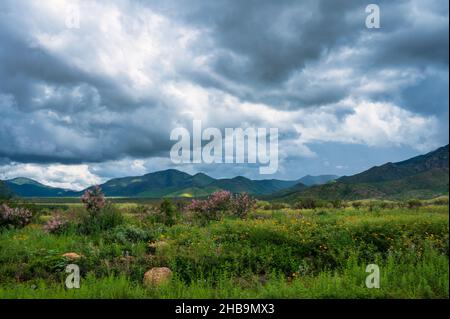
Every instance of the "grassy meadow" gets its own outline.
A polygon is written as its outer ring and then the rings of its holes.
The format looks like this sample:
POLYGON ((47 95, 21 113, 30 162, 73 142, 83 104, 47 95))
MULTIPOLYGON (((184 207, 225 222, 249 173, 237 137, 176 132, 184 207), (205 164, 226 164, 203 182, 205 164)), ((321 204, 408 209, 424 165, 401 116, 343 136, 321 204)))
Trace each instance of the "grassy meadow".
POLYGON ((276 203, 258 202, 257 207, 244 217, 225 215, 218 219, 206 221, 181 209, 182 203, 170 204, 170 218, 164 215, 168 208, 161 208, 160 202, 147 202, 128 200, 114 201, 105 208, 105 217, 101 220, 90 221, 81 202, 69 201, 50 202, 44 199, 14 204, 33 211, 32 221, 24 227, 0 227, 0 299, 5 298, 449 298, 449 214, 447 197, 432 201, 396 202, 368 201, 333 203, 312 208, 276 203), (82 257, 75 262, 81 269, 81 288, 68 290, 65 285, 65 266, 74 262, 61 255, 73 251, 82 257), (172 280, 156 287, 144 287, 143 282, 144 273, 151 268, 164 266, 172 269, 172 280), (44 227, 56 212, 71 221, 60 232, 50 233, 44 227), (380 270, 380 288, 366 288, 367 264, 377 264, 380 270))

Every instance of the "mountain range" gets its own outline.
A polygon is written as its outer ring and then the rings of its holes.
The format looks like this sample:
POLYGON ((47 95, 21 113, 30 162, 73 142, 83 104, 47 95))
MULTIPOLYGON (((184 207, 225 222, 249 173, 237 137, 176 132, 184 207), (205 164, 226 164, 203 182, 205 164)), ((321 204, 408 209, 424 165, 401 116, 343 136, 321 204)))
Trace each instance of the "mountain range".
MULTIPOLYGON (((173 169, 155 172, 140 176, 125 177, 112 179, 100 185, 106 195, 112 197, 145 197, 150 198, 173 197, 204 197, 218 190, 227 190, 234 193, 245 192, 268 199, 287 201, 294 201, 300 198, 340 199, 349 200, 371 198, 385 198, 389 199, 406 198, 428 198, 441 195, 448 194, 449 176, 449 146, 447 145, 432 152, 403 161, 376 166, 355 175, 339 177, 334 175, 305 176, 297 180, 289 181, 273 179, 261 180, 253 180, 241 176, 223 179, 215 179, 203 173, 193 175, 173 169)), ((74 197, 79 196, 85 191, 76 191, 51 187, 27 178, 20 177, 0 182, 0 197, 13 194, 22 197, 74 197)))
MULTIPOLYGON (((169 169, 140 176, 125 177, 112 179, 100 185, 103 191, 107 196, 114 197, 145 197, 149 198, 172 197, 203 197, 221 189, 236 193, 246 192, 256 196, 259 195, 267 195, 290 187, 297 184, 316 185, 327 182, 338 177, 334 175, 306 176, 298 180, 292 181, 287 181, 274 179, 262 180, 253 180, 240 176, 232 178, 220 179, 213 178, 203 173, 193 175, 173 169, 169 169)), ((84 191, 76 191, 48 186, 28 178, 19 177, 2 182, 6 191, 21 197, 76 197, 81 195, 84 191)))

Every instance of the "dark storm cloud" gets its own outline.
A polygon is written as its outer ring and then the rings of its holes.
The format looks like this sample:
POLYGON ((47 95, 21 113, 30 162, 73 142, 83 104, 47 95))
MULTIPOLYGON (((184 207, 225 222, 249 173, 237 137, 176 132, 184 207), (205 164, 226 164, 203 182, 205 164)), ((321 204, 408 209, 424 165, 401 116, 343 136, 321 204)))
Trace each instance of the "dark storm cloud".
POLYGON ((64 60, 47 51, 34 41, 25 37, 14 29, 19 29, 11 20, 0 29, 0 125, 0 157, 7 161, 42 163, 60 162, 70 164, 86 162, 98 162, 130 156, 144 157, 160 154, 169 147, 168 132, 158 126, 167 115, 159 100, 151 98, 137 98, 122 89, 125 84, 89 73, 71 65, 70 57, 64 60), (156 122, 143 123, 132 117, 139 113, 142 119, 146 117, 156 122), (51 97, 46 96, 46 88, 52 89, 51 97))
POLYGON ((331 51, 346 47, 370 51, 355 57, 356 61, 346 61, 347 65, 354 68, 355 77, 361 77, 386 67, 393 68, 402 68, 410 66, 417 68, 427 68, 432 67, 448 69, 448 4, 444 1, 377 1, 381 9, 382 30, 369 30, 365 28, 365 8, 368 3, 361 1, 234 1, 207 1, 193 0, 184 2, 172 1, 165 1, 161 3, 152 3, 152 7, 163 13, 185 21, 186 23, 198 26, 213 38, 216 52, 213 63, 214 71, 234 83, 238 83, 249 90, 240 90, 199 74, 195 79, 203 83, 219 87, 247 100, 266 103, 284 108, 294 108, 319 105, 336 102, 349 94, 350 87, 341 87, 340 82, 328 83, 302 91, 297 95, 286 91, 274 92, 276 88, 281 88, 294 72, 300 72, 308 65, 326 57, 331 51), (421 17, 421 10, 429 16, 421 17))

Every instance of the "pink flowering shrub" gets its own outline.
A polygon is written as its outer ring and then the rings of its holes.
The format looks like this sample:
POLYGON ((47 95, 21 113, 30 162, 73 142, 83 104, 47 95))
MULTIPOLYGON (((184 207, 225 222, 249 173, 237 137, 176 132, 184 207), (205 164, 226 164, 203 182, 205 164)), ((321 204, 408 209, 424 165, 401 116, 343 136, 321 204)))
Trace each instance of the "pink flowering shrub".
POLYGON ((16 208, 12 208, 5 204, 0 205, 0 226, 21 228, 25 226, 31 222, 32 212, 27 209, 18 207, 16 208))
POLYGON ((229 210, 232 196, 230 192, 226 191, 217 191, 211 195, 205 200, 194 200, 185 208, 189 211, 197 212, 200 217, 205 218, 209 220, 220 220, 223 214, 229 210))
POLYGON ((58 213, 51 217, 44 226, 44 231, 48 233, 55 234, 59 234, 63 232, 67 229, 69 225, 69 221, 63 216, 58 213))
POLYGON ((86 190, 82 196, 81 199, 84 204, 85 207, 88 212, 93 215, 97 215, 106 204, 105 196, 102 192, 101 188, 98 186, 96 186, 92 189, 86 190))
POLYGON ((241 218, 245 218, 251 210, 253 210, 256 206, 256 200, 246 193, 241 193, 243 194, 236 194, 233 198, 231 204, 232 213, 238 217, 241 218))
POLYGON ((237 194, 233 196, 230 192, 221 190, 214 193, 205 200, 193 200, 186 208, 186 210, 195 212, 204 219, 211 220, 220 220, 226 213, 242 218, 246 217, 249 211, 255 207, 256 202, 252 197, 245 193, 243 194, 237 194))

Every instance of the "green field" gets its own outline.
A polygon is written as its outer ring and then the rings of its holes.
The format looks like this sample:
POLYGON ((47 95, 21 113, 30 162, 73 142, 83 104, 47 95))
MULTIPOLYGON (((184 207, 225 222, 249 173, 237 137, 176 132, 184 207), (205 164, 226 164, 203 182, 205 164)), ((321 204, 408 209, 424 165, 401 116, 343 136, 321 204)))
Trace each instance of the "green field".
POLYGON ((85 213, 82 206, 74 202, 52 203, 41 199, 29 208, 35 212, 32 223, 21 229, 3 228, 0 232, 0 298, 449 298, 449 269, 448 258, 449 236, 448 200, 435 202, 431 201, 409 206, 401 203, 364 201, 357 204, 342 203, 338 209, 329 206, 312 209, 276 208, 262 202, 244 219, 228 216, 220 220, 201 224, 190 214, 177 212, 175 223, 168 225, 158 218, 157 203, 127 202, 115 203, 109 209, 123 217, 103 227, 81 231, 75 224, 85 213), (65 268, 71 261, 61 255, 68 252, 75 252, 83 257, 76 261, 81 270, 81 289, 66 289, 64 282, 66 277, 65 268), (174 275, 170 281, 157 287, 147 288, 142 283, 145 272, 151 267, 170 267, 174 275), (57 209, 71 218, 73 225, 61 234, 48 234, 43 229, 44 224, 57 209), (380 270, 380 289, 365 286, 367 264, 377 264, 380 270), (155 251, 148 243, 162 243, 155 251))

